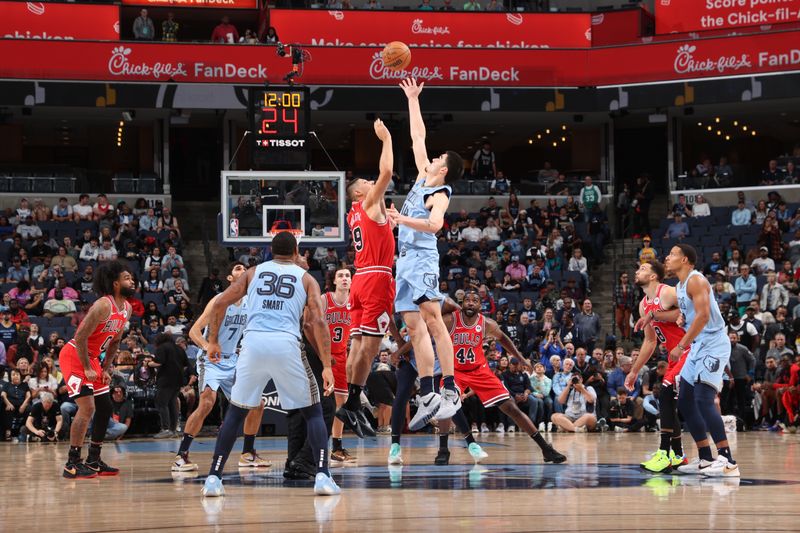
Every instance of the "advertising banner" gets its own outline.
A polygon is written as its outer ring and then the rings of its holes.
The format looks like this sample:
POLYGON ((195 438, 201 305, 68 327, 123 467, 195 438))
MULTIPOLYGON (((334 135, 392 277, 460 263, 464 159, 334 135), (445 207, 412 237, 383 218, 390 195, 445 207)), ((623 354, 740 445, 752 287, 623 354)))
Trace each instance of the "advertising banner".
POLYGON ((522 13, 479 13, 423 11, 403 12, 381 11, 340 11, 271 9, 270 14, 270 25, 274 27, 282 42, 324 46, 383 46, 390 41, 401 41, 412 47, 495 48, 527 49, 544 48, 585 48, 591 46, 591 15, 586 13, 550 14, 522 13))
MULTIPOLYGON (((579 50, 502 50, 476 49, 467 54, 454 54, 451 49, 421 48, 413 50, 411 64, 405 71, 392 71, 383 67, 379 49, 352 47, 318 47, 305 49, 307 61, 302 65, 302 75, 297 81, 307 85, 395 85, 404 77, 412 76, 435 86, 488 87, 571 87, 618 85, 745 75, 800 70, 800 31, 747 36, 646 44, 579 50)), ((232 83, 245 84, 279 83, 292 68, 290 57, 277 57, 273 47, 240 45, 206 45, 0 40, 0 78, 17 79, 90 80, 117 82, 232 83)))
POLYGON ((0 1, 0 37, 7 39, 66 40, 119 40, 119 7, 112 5, 90 5, 66 3, 18 2, 0 1))
POLYGON ((257 0, 122 0, 122 5, 158 7, 193 8, 241 9, 258 9, 257 0))
POLYGON ((784 23, 800 21, 800 0, 656 0, 655 7, 656 33, 660 34, 710 30, 748 26, 767 26, 784 23))

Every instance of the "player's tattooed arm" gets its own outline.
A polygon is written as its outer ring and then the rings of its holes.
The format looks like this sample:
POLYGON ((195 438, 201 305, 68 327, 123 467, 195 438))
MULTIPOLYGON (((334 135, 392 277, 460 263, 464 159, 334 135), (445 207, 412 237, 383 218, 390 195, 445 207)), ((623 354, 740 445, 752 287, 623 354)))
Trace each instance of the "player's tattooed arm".
POLYGON ((115 361, 119 346, 124 332, 120 332, 109 344, 106 349, 106 354, 103 363, 102 367, 105 372, 110 368, 111 364, 115 361))
POLYGON ((499 341, 501 345, 511 357, 515 357, 519 359, 527 366, 532 367, 531 361, 522 355, 509 337, 502 331, 497 322, 485 316, 486 337, 493 337, 499 341))
POLYGON ((76 350, 79 360, 83 366, 87 381, 94 381, 97 377, 95 371, 91 369, 88 351, 88 338, 96 329, 111 313, 111 305, 107 298, 101 298, 92 305, 87 315, 80 324, 75 334, 75 340, 76 350))
POLYGON ((306 323, 310 325, 313 330, 313 335, 316 341, 316 345, 319 358, 323 366, 322 374, 324 393, 326 396, 333 393, 334 381, 331 366, 331 341, 329 328, 325 320, 320 289, 318 282, 310 275, 306 273, 303 277, 302 281, 307 295, 306 311, 307 315, 306 323))

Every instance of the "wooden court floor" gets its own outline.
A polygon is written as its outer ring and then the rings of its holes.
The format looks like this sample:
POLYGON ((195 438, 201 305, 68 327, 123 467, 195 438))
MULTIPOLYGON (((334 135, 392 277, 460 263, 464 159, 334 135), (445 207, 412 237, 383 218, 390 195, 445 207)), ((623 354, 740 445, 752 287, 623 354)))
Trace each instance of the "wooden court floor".
POLYGON ((800 531, 800 434, 741 433, 731 441, 743 475, 741 480, 716 480, 674 475, 653 476, 640 471, 636 466, 657 443, 656 434, 554 434, 546 437, 570 459, 565 465, 543 465, 536 445, 525 435, 478 435, 490 458, 476 468, 458 439, 451 438, 451 464, 446 467, 432 466, 437 441, 435 436, 404 437, 404 467, 389 470, 385 461, 389 444, 388 436, 362 442, 347 438, 344 445, 360 458, 357 465, 334 469, 334 476, 344 490, 340 497, 315 497, 310 486, 284 486, 281 475, 285 451, 285 439, 258 439, 257 447, 276 464, 271 470, 241 473, 235 468, 240 442, 225 472, 226 498, 202 500, 200 491, 214 442, 203 438, 194 443, 192 457, 201 467, 198 478, 173 478, 168 468, 179 441, 128 441, 104 446, 104 459, 122 470, 120 477, 77 481, 62 480, 59 473, 67 452, 67 445, 0 444, 0 487, 3 497, 0 531, 116 532, 139 531, 365 532, 555 531, 559 532, 638 531, 800 531))

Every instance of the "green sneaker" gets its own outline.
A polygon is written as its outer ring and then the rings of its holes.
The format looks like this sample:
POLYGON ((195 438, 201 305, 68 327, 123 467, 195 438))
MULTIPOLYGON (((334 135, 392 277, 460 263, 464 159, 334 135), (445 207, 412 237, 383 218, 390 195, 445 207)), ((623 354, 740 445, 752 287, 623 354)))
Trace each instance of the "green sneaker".
POLYGON ((668 453, 663 450, 658 450, 650 459, 641 465, 647 471, 655 473, 669 473, 672 469, 672 464, 668 453))
POLYGON ((402 465, 403 463, 400 444, 394 443, 391 445, 388 460, 389 465, 402 465))
POLYGON ((470 454, 477 464, 482 460, 488 458, 488 454, 475 442, 469 444, 468 449, 470 454))
POLYGON ((669 457, 671 462, 671 466, 674 468, 679 466, 688 464, 688 460, 685 455, 679 456, 675 454, 674 450, 670 450, 669 457))

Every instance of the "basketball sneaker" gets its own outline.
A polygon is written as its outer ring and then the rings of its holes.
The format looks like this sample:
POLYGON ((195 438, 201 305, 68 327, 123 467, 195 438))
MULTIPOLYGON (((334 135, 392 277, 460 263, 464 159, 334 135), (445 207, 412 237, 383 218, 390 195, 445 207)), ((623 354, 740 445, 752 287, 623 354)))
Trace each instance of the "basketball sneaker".
POLYGON ((434 461, 434 465, 441 466, 448 465, 450 457, 450 451, 447 449, 439 449, 434 461))
POLYGON ((475 442, 469 444, 468 449, 470 454, 476 463, 480 463, 484 459, 488 458, 489 455, 482 448, 482 447, 475 442))
POLYGON ((314 493, 317 495, 337 495, 341 493, 341 490, 332 478, 324 473, 320 472, 317 473, 315 478, 314 493))
POLYGON ((346 428, 351 430, 360 438, 364 439, 364 433, 360 425, 357 412, 346 408, 343 406, 338 409, 335 414, 336 417, 341 420, 346 428))
POLYGON ((417 400, 418 409, 415 415, 409 424, 410 431, 417 431, 426 426, 431 419, 438 413, 442 404, 442 397, 438 394, 431 392, 423 397, 418 395, 417 400))
POLYGON ((491 432, 486 424, 487 423, 482 423, 480 427, 480 432, 482 433, 486 433, 491 432))
POLYGON ((388 464, 393 465, 402 465, 403 461, 401 453, 401 448, 400 444, 393 443, 390 448, 388 459, 388 464))
POLYGON ((654 453, 652 457, 641 465, 643 469, 653 473, 668 473, 672 471, 672 463, 668 453, 660 448, 658 451, 654 453))
POLYGON ((545 463, 551 462, 557 464, 563 463, 567 461, 567 457, 562 454, 549 445, 542 449, 543 459, 545 463))
POLYGON ((356 412, 356 417, 360 428, 363 434, 368 437, 376 437, 376 431, 371 424, 362 410, 356 412))
POLYGON ((225 495, 224 487, 220 478, 213 475, 209 475, 206 479, 203 487, 201 492, 202 496, 207 497, 220 497, 225 495))
POLYGON ((250 452, 241 454, 238 464, 239 468, 251 467, 256 468, 260 467, 264 467, 268 468, 272 466, 271 461, 260 457, 256 452, 250 452))
POLYGON ((503 423, 499 423, 496 427, 495 432, 497 433, 501 433, 501 434, 505 433, 505 428, 503 423))
POLYGON ((184 454, 180 454, 176 455, 175 459, 172 465, 171 470, 173 472, 183 472, 198 471, 198 465, 190 461, 188 451, 184 454))
POLYGON ((356 462, 356 458, 350 454, 346 449, 342 448, 343 449, 333 451, 330 457, 332 461, 344 463, 351 463, 356 462))
POLYGON ((713 462, 709 463, 705 460, 706 465, 701 465, 699 474, 709 477, 740 477, 740 472, 737 464, 730 463, 725 456, 719 455, 713 462))
POLYGON ((461 407, 461 394, 457 387, 455 390, 443 388, 441 391, 441 404, 438 412, 434 414, 433 418, 440 420, 450 419, 456 414, 461 407))
POLYGON ((681 465, 685 465, 688 464, 688 460, 685 455, 677 456, 674 451, 675 450, 670 450, 669 456, 673 467, 677 467, 681 465))
POLYGON ((119 474, 119 469, 110 466, 103 462, 103 461, 99 459, 96 461, 87 461, 85 464, 87 468, 96 472, 98 476, 108 477, 115 476, 119 474))
POLYGON ((703 468, 706 468, 714 462, 710 461, 702 460, 698 458, 695 458, 686 464, 678 467, 677 471, 682 474, 693 475, 700 475, 703 468))
POLYGON ((65 464, 63 471, 63 477, 69 479, 89 479, 97 477, 97 472, 87 467, 83 462, 73 463, 69 462, 65 464))

